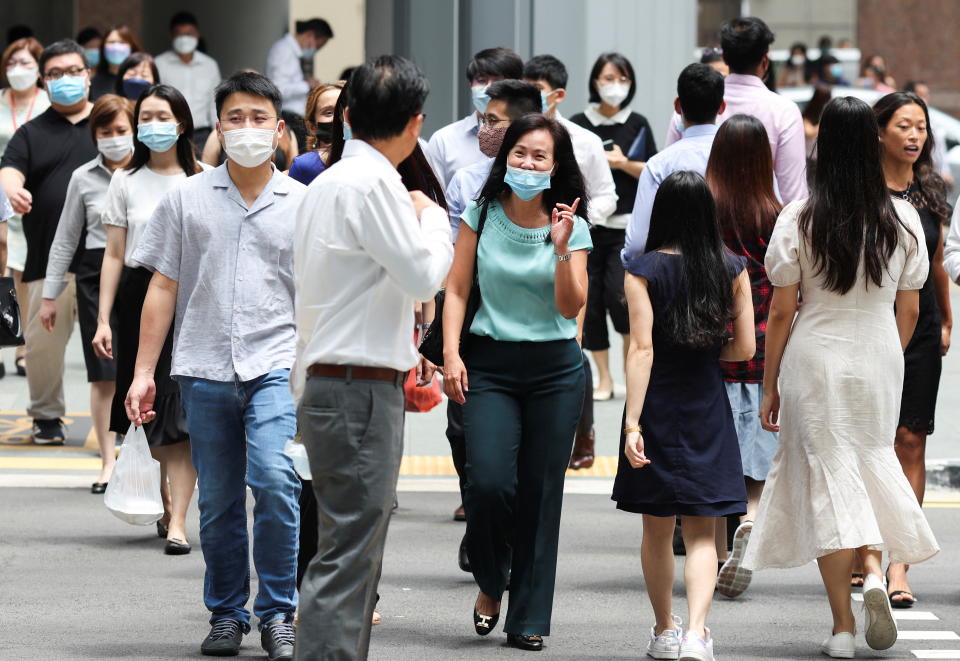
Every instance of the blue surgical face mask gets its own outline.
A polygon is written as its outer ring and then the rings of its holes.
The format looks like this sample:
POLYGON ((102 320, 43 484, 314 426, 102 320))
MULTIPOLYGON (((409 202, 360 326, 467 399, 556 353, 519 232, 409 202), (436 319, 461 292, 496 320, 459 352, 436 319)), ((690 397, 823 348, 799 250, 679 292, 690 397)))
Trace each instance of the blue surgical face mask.
POLYGON ((843 76, 843 65, 840 63, 834 63, 830 65, 829 70, 834 79, 841 79, 843 76))
POLYGON ((546 114, 550 110, 548 98, 552 92, 545 92, 541 90, 540 92, 542 109, 542 113, 546 114))
POLYGON ((313 57, 317 52, 317 48, 313 47, 310 48, 302 49, 301 54, 301 59, 309 59, 313 57))
POLYGON ((175 145, 179 138, 177 130, 179 125, 177 122, 161 122, 159 121, 143 123, 138 125, 137 139, 152 151, 159 152, 165 152, 175 145))
POLYGON ((136 101, 142 93, 151 86, 152 83, 144 79, 138 78, 130 78, 122 80, 122 90, 124 95, 128 98, 136 101))
POLYGON ((77 103, 86 97, 87 93, 86 83, 87 81, 87 76, 75 76, 65 75, 60 78, 49 82, 48 85, 48 92, 51 101, 57 104, 65 106, 71 106, 77 103))
POLYGON ((130 45, 125 43, 112 43, 104 46, 104 55, 107 61, 110 65, 117 66, 121 65, 132 52, 130 45))
POLYGON ((471 87, 472 100, 475 108, 479 113, 484 114, 490 99, 486 92, 488 85, 475 85, 471 87))
POLYGON ((352 139, 352 130, 350 125, 345 121, 343 123, 343 139, 346 141, 352 139))
POLYGON ((100 59, 100 49, 85 49, 84 52, 85 58, 88 64, 91 69, 95 69, 99 65, 100 59))
POLYGON ((551 172, 525 169, 508 166, 504 180, 518 197, 525 201, 531 200, 544 190, 551 189, 551 172))

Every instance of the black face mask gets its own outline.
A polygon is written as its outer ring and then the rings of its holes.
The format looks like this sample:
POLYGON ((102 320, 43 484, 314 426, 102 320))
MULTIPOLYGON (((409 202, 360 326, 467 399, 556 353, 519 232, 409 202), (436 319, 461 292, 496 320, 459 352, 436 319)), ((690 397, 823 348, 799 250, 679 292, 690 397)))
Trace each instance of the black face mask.
POLYGON ((332 128, 333 122, 328 122, 316 123, 314 126, 314 132, 317 142, 323 144, 331 144, 332 140, 332 128))

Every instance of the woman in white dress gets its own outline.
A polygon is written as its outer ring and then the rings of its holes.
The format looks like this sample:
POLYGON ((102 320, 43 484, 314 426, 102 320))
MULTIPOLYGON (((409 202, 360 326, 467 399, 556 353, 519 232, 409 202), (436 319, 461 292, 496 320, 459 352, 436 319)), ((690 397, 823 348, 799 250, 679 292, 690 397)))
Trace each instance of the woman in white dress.
POLYGON ((764 261, 775 290, 768 322, 761 422, 766 430, 780 431, 780 445, 770 472, 744 565, 751 569, 800 566, 817 558, 833 616, 833 631, 821 650, 833 658, 853 658, 856 626, 851 605, 850 575, 855 552, 862 557, 866 574, 864 589, 866 644, 875 649, 888 649, 897 640, 897 629, 883 585, 880 552, 887 551, 892 562, 920 563, 938 552, 938 546, 897 459, 892 442, 897 426, 904 369, 903 350, 913 333, 918 313, 918 292, 927 278, 928 262, 920 219, 910 203, 890 198, 881 170, 877 124, 868 105, 849 96, 832 100, 823 112, 817 146, 820 161, 810 199, 789 204, 778 218, 764 261))

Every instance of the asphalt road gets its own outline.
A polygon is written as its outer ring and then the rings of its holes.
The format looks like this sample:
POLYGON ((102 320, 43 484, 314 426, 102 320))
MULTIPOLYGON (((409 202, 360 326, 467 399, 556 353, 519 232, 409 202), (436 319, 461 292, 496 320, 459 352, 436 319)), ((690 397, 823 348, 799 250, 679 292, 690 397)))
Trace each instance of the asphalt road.
MULTIPOLYGON (((198 647, 208 628, 201 598, 203 567, 197 544, 196 509, 191 510, 188 532, 196 551, 185 557, 166 557, 152 529, 129 526, 105 511, 100 498, 81 488, 0 488, 0 660, 158 659, 199 658, 198 647)), ((463 528, 449 519, 449 493, 401 491, 399 508, 392 521, 380 590, 383 624, 374 629, 370 659, 385 661, 457 661, 515 658, 523 653, 507 647, 501 631, 480 639, 472 631, 471 610, 476 591, 471 577, 456 568, 455 553, 463 528)), ((543 659, 641 659, 652 617, 637 558, 641 527, 636 516, 616 511, 606 495, 566 495, 553 626, 543 659)), ((812 564, 798 569, 759 573, 751 589, 735 602, 717 596, 709 623, 715 636, 718 660, 818 659, 818 646, 831 624, 816 568, 812 564)), ((960 631, 960 574, 956 562, 960 539, 960 499, 926 511, 945 552, 910 571, 920 602, 912 613, 929 613, 938 619, 899 622, 901 630, 917 631, 922 639, 901 641, 889 652, 858 654, 858 658, 913 659, 914 651, 960 650, 960 640, 923 640, 936 631, 960 631)), ((264 659, 256 633, 246 638, 241 659, 264 659)), ((684 597, 677 582, 675 612, 685 614, 684 597)), ((960 659, 959 651, 954 656, 924 657, 960 659)))

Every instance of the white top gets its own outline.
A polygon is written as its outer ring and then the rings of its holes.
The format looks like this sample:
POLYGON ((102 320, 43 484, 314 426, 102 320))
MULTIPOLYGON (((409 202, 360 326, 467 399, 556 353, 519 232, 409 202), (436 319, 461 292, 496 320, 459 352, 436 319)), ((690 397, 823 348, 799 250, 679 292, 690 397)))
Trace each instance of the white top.
POLYGON ((586 108, 584 112, 585 117, 595 126, 612 125, 624 124, 630 118, 632 111, 630 107, 625 107, 613 115, 609 117, 598 111, 599 104, 589 104, 586 108))
POLYGON ((585 182, 586 191, 589 197, 588 221, 596 225, 605 225, 607 220, 616 210, 618 198, 611 170, 605 156, 602 141, 596 134, 564 118, 557 112, 554 116, 569 132, 577 161, 585 182))
POLYGON ((301 68, 302 49, 294 36, 288 32, 271 46, 267 56, 266 69, 266 75, 280 90, 283 100, 283 109, 303 116, 305 113, 306 101, 310 88, 301 68))
POLYGON ((944 257, 943 261, 945 270, 946 270, 951 280, 960 284, 960 204, 955 205, 949 229, 945 238, 944 257))
POLYGON ((478 118, 474 111, 469 115, 436 131, 431 137, 425 150, 425 154, 438 179, 445 189, 449 186, 455 173, 460 169, 487 158, 480 150, 477 136, 478 128, 478 118))
POLYGON ((195 128, 212 128, 217 120, 215 107, 214 90, 221 81, 221 74, 217 62, 210 56, 195 50, 190 63, 184 63, 178 54, 172 51, 167 51, 155 57, 155 62, 160 74, 161 81, 174 87, 182 93, 190 106, 195 128))
POLYGON ((0 155, 5 149, 7 144, 17 129, 31 119, 38 116, 51 106, 47 94, 43 89, 39 89, 31 107, 31 103, 23 104, 17 103, 15 109, 11 102, 11 88, 5 88, 0 91, 0 155))
POLYGON ((452 264, 453 250, 447 216, 441 207, 425 208, 418 221, 413 204, 398 172, 382 154, 361 139, 347 140, 342 159, 323 173, 308 188, 297 214, 293 255, 296 296, 297 360, 290 380, 296 397, 302 393, 306 368, 313 363, 384 367, 404 371, 414 368, 419 356, 413 340, 415 302, 432 300, 452 264))
MULTIPOLYGON (((114 174, 107 193, 106 205, 101 218, 103 224, 124 227, 127 231, 124 258, 124 265, 135 268, 142 265, 132 259, 133 254, 154 211, 163 196, 186 179, 186 174, 182 172, 174 175, 161 175, 152 171, 145 165, 135 172, 125 169, 119 169, 114 174)), ((204 169, 211 169, 207 164, 201 164, 204 169)))

